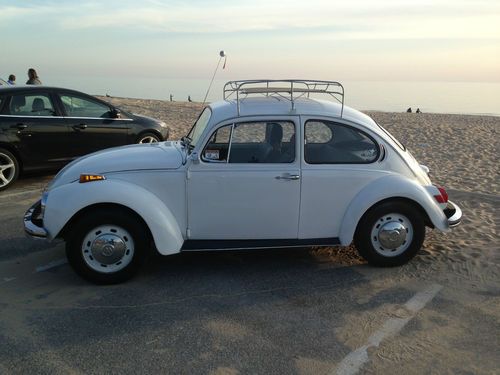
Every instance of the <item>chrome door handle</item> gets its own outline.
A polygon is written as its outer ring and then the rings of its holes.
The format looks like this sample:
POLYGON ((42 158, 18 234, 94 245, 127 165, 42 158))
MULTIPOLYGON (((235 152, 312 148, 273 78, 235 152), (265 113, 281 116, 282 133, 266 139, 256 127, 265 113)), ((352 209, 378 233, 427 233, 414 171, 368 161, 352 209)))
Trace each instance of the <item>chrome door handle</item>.
POLYGON ((300 175, 293 175, 288 173, 283 175, 279 176, 274 177, 279 180, 298 180, 300 179, 300 175))
POLYGON ((75 124, 72 128, 77 131, 79 130, 83 130, 87 128, 87 125, 83 123, 82 124, 76 125, 75 124))

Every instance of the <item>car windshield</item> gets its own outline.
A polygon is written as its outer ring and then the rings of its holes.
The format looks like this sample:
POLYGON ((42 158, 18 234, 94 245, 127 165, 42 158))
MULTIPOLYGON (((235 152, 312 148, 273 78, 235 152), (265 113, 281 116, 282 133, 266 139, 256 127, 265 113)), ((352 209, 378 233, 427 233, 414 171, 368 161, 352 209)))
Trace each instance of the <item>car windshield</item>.
POLYGON ((192 149, 196 146, 199 139, 203 133, 210 119, 211 115, 211 111, 209 107, 206 107, 201 113, 195 123, 186 137, 189 141, 190 149, 192 149))

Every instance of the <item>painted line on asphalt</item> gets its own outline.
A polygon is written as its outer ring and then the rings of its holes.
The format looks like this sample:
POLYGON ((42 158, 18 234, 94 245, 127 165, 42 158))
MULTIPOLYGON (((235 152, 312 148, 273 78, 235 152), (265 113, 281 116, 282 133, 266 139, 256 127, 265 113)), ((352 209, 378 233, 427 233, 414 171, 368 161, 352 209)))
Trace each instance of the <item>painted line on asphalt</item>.
POLYGON ((33 193, 42 193, 40 192, 44 189, 43 188, 39 188, 39 189, 28 190, 19 192, 13 193, 4 194, 0 195, 0 199, 3 198, 8 198, 15 197, 21 195, 33 193))
POLYGON ((396 335, 411 319, 415 317, 416 313, 425 307, 438 293, 442 289, 442 285, 434 284, 421 292, 419 292, 406 302, 404 306, 410 313, 409 317, 399 318, 391 318, 385 321, 384 326, 369 337, 367 343, 349 354, 343 359, 336 369, 335 374, 340 375, 350 375, 357 374, 361 369, 365 363, 369 361, 368 349, 372 347, 378 347, 381 342, 386 338, 396 335))
POLYGON ((44 272, 49 270, 63 265, 67 263, 67 259, 65 258, 60 258, 62 259, 55 260, 47 264, 42 266, 36 267, 36 272, 44 272))

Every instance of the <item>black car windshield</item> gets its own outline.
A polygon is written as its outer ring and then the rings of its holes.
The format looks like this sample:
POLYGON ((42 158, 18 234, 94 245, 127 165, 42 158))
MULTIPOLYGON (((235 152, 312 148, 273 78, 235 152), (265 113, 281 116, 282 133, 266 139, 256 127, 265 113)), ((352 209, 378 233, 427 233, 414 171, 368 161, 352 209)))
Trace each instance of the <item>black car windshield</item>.
POLYGON ((212 113, 209 107, 206 107, 201 113, 193 126, 187 136, 190 141, 190 149, 193 149, 196 145, 204 131, 209 122, 212 113))

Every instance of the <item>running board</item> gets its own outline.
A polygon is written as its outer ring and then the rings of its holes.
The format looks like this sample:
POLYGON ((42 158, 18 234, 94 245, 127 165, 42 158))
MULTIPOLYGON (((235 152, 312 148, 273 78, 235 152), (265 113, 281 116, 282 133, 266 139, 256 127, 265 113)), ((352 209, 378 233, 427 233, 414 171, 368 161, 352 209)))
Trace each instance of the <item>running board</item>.
POLYGON ((276 239, 254 240, 186 240, 183 245, 180 251, 192 251, 215 250, 236 250, 255 249, 278 248, 303 247, 322 246, 337 246, 341 244, 338 238, 318 238, 316 239, 276 239))

